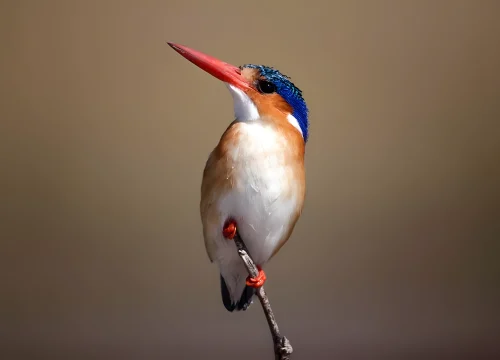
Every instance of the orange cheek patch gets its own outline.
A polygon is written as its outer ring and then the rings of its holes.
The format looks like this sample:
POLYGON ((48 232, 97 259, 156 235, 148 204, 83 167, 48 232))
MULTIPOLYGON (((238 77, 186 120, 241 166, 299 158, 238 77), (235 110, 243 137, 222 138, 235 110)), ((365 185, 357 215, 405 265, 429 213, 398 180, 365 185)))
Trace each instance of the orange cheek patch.
POLYGON ((266 116, 275 117, 285 117, 289 114, 293 112, 293 108, 277 93, 271 94, 262 94, 256 91, 250 91, 248 95, 252 101, 253 101, 257 108, 261 117, 266 116))

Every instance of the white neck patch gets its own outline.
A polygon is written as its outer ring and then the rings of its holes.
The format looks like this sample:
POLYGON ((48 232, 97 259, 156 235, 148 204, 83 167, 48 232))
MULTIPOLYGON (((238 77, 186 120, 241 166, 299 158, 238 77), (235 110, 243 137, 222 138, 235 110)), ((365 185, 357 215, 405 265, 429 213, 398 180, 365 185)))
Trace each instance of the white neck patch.
POLYGON ((236 87, 230 84, 225 83, 229 90, 233 98, 234 112, 235 117, 237 120, 244 121, 258 120, 260 118, 258 110, 256 106, 253 102, 243 91, 236 87))
POLYGON ((291 114, 288 114, 287 117, 287 119, 289 122, 291 124, 299 131, 302 136, 303 136, 303 133, 301 128, 299 124, 297 119, 291 114))

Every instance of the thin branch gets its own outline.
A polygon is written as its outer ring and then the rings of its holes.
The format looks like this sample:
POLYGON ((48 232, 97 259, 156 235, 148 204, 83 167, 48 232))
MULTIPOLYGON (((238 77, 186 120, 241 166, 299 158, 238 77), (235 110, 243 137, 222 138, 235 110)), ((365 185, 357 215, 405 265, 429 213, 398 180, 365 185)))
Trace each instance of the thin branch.
MULTIPOLYGON (((268 323, 271 334, 273 339, 275 355, 275 360, 290 360, 293 349, 288 339, 280 334, 279 328, 274 316, 270 303, 263 286, 258 288, 256 293, 260 301, 268 323)), ((237 233, 233 240, 234 240, 238 250, 239 255, 243 261, 251 277, 255 277, 259 275, 259 271, 249 254, 248 250, 238 233, 237 233)))

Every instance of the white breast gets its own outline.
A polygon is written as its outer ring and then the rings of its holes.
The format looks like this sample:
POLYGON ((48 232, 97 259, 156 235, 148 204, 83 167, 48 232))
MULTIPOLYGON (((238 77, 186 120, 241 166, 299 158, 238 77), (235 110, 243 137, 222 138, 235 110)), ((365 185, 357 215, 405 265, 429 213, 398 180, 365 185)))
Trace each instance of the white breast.
MULTIPOLYGON (((288 231, 291 224, 291 218, 296 211, 297 199, 292 169, 286 162, 286 141, 274 128, 259 121, 240 123, 241 137, 238 142, 239 146, 232 148, 228 155, 233 162, 233 169, 234 189, 220 198, 216 205, 220 214, 221 223, 229 217, 234 217, 238 224, 238 230, 255 261, 260 264, 264 263, 269 259, 279 242, 288 231)), ((235 256, 234 247, 225 252, 227 241, 220 236, 222 245, 216 257, 226 258, 235 256)))

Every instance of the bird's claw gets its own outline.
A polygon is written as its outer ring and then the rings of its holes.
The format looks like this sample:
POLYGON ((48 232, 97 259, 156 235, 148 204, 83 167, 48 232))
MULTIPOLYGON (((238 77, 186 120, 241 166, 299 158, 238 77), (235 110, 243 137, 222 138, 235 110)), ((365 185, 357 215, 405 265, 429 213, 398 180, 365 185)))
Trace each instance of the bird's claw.
POLYGON ((266 280, 266 275, 264 271, 258 266, 257 267, 259 271, 259 274, 255 277, 248 276, 246 281, 246 285, 254 288, 258 288, 262 287, 266 280))
POLYGON ((236 223, 234 220, 230 219, 228 220, 227 220, 223 228, 223 230, 222 232, 224 237, 229 240, 233 240, 236 235, 237 230, 236 223))
MULTIPOLYGON (((246 280, 246 285, 254 288, 258 288, 262 287, 266 280, 266 273, 262 270, 260 266, 257 266, 259 272, 257 276, 255 277, 248 276, 246 280)), ((225 222, 222 232, 225 239, 232 240, 236 236, 237 230, 236 221, 233 219, 229 219, 225 222)))

